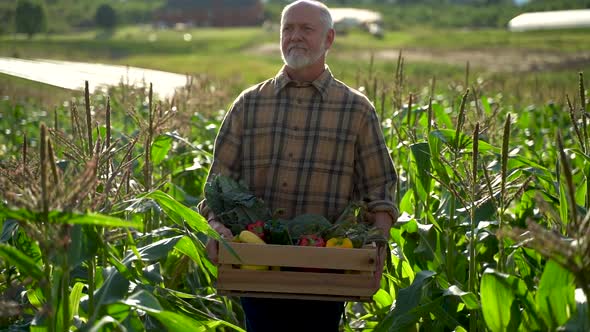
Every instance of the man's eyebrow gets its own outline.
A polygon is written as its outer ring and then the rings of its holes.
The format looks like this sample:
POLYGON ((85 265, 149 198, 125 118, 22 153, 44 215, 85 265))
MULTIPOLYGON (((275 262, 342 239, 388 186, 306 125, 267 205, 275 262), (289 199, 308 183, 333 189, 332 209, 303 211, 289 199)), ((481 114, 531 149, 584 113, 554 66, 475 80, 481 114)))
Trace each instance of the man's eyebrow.
POLYGON ((290 26, 297 25, 305 27, 314 27, 315 25, 313 23, 307 22, 300 23, 296 22, 285 22, 284 21, 283 26, 290 26))

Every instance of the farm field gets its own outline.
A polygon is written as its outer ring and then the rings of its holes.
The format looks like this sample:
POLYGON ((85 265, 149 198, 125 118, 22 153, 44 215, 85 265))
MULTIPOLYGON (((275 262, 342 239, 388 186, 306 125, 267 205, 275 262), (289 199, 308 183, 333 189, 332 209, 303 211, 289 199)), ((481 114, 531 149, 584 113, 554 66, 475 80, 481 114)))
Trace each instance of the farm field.
MULTIPOLYGON (((513 33, 498 29, 482 29, 476 30, 415 28, 410 30, 397 30, 386 33, 384 39, 376 39, 361 31, 354 30, 338 38, 329 56, 331 69, 344 81, 354 86, 365 84, 358 81, 362 73, 372 72, 379 81, 389 81, 394 74, 399 52, 404 55, 407 86, 413 89, 421 89, 434 77, 442 83, 437 85, 439 90, 465 81, 465 69, 469 61, 470 77, 473 81, 482 81, 494 91, 512 91, 511 96, 515 102, 563 98, 563 89, 571 73, 589 68, 590 53, 585 46, 590 41, 586 30, 513 33), (532 90, 526 88, 537 84, 532 90)), ((98 30, 60 35, 36 35, 32 41, 20 36, 0 36, 0 56, 85 61, 89 59, 106 63, 135 66, 180 73, 206 75, 212 78, 230 82, 231 90, 237 93, 244 87, 275 75, 281 64, 278 49, 278 31, 259 28, 195 29, 182 31, 153 29, 149 26, 131 26, 118 29, 112 35, 106 36, 98 30)))
MULTIPOLYGON (((399 176, 397 196, 402 217, 391 231, 387 269, 372 303, 348 303, 342 331, 509 331, 590 330, 590 315, 587 298, 590 294, 590 130, 588 94, 590 63, 588 30, 511 33, 499 30, 422 29, 388 32, 383 39, 373 39, 357 30, 339 37, 327 60, 335 76, 364 92, 374 103, 399 176)), ((194 208, 202 198, 214 140, 226 108, 243 88, 274 75, 281 65, 276 31, 260 29, 196 29, 167 32, 139 26, 118 29, 113 36, 97 36, 97 31, 27 38, 0 36, 0 55, 123 64, 189 74, 194 79, 172 99, 166 100, 150 95, 149 86, 114 86, 106 92, 69 91, 0 74, 0 265, 0 329, 15 331, 115 330, 244 331, 243 315, 238 299, 215 294, 216 267, 205 258, 204 247, 207 237, 217 236, 194 208)))

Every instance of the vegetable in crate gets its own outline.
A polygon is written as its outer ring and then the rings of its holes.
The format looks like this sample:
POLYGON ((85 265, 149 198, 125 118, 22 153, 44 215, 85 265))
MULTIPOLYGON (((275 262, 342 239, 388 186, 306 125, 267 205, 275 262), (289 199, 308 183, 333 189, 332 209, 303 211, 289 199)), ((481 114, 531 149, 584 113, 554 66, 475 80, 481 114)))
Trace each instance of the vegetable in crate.
MULTIPOLYGON (((252 232, 247 230, 243 230, 239 235, 239 240, 244 243, 259 244, 263 245, 266 244, 262 239, 252 232)), ((268 266, 258 265, 249 265, 244 264, 240 265, 241 270, 242 269, 253 270, 268 270, 269 268, 268 266)))
POLYGON ((361 248, 366 242, 367 235, 368 229, 368 225, 363 223, 348 223, 344 224, 337 224, 325 232, 324 233, 324 237, 329 239, 334 238, 348 238, 352 243, 354 248, 361 248))
POLYGON ((261 220, 258 220, 257 222, 251 223, 247 225, 247 230, 255 234, 260 238, 265 241, 266 241, 265 236, 265 222, 261 220))
POLYGON ((366 203, 361 201, 353 201, 355 202, 350 202, 344 210, 334 224, 345 224, 366 223, 368 222, 370 213, 368 212, 368 208, 366 203))
POLYGON ((245 185, 237 182, 228 176, 220 175, 214 175, 212 179, 205 185, 204 192, 208 207, 212 210, 218 220, 231 230, 232 234, 238 234, 243 230, 247 229, 247 225, 255 222, 259 220, 271 220, 271 214, 269 210, 265 205, 263 201, 251 193, 245 185))
POLYGON ((343 212, 333 226, 323 232, 323 236, 328 239, 337 238, 348 238, 352 243, 354 248, 360 248, 369 243, 384 244, 388 242, 378 229, 369 226, 368 221, 369 223, 370 214, 366 205, 364 202, 351 202, 343 212))
POLYGON ((247 230, 244 230, 240 232, 239 237, 240 242, 246 243, 257 244, 266 244, 266 242, 262 240, 259 236, 252 232, 247 230))
POLYGON ((354 248, 352 242, 349 238, 345 237, 334 237, 329 239, 326 243, 326 247, 345 248, 354 248))
MULTIPOLYGON (((325 242, 323 238, 315 234, 303 234, 305 235, 301 235, 299 239, 297 244, 300 246, 323 247, 325 246, 325 242)), ((310 272, 323 272, 327 271, 326 269, 316 268, 302 268, 298 269, 295 269, 295 271, 310 272)))
POLYGON ((305 234, 307 235, 303 235, 299 238, 298 245, 303 246, 324 247, 326 244, 323 238, 317 235, 313 234, 305 234))
POLYGON ((320 234, 328 229, 333 226, 326 218, 320 215, 310 214, 302 214, 290 220, 280 220, 280 222, 284 223, 287 227, 292 239, 299 239, 302 235, 313 234, 320 234))
POLYGON ((266 241, 270 244, 285 245, 293 245, 292 240, 286 225, 277 220, 271 220, 264 225, 265 237, 266 241))

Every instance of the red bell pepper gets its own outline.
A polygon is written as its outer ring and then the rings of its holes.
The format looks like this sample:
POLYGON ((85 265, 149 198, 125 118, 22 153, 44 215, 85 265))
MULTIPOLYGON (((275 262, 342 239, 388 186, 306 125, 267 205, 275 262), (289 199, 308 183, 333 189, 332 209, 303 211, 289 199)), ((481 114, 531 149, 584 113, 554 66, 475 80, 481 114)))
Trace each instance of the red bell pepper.
MULTIPOLYGON (((299 247, 300 246, 325 247, 325 240, 321 237, 315 234, 306 234, 308 235, 303 235, 299 238, 298 243, 299 247)), ((299 271, 306 272, 313 272, 317 273, 326 272, 327 270, 326 269, 316 268, 300 268, 299 271)))
POLYGON ((247 230, 255 234, 259 237, 264 241, 265 239, 264 227, 265 225, 264 221, 260 220, 258 220, 254 222, 247 225, 247 230))
POLYGON ((313 234, 306 234, 308 235, 303 235, 299 238, 298 245, 303 246, 324 247, 325 245, 325 240, 321 237, 317 235, 313 234))

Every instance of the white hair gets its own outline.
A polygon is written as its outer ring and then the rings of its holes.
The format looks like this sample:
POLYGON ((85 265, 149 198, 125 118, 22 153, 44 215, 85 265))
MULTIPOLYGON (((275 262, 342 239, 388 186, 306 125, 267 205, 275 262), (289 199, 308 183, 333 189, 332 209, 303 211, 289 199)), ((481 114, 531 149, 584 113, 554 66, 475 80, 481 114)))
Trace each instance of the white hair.
POLYGON ((314 6, 320 10, 320 20, 326 34, 329 29, 333 29, 333 20, 328 7, 323 3, 318 1, 310 0, 298 0, 286 6, 285 6, 281 14, 281 27, 282 27, 285 15, 288 10, 293 7, 300 4, 305 4, 309 5, 314 6))

